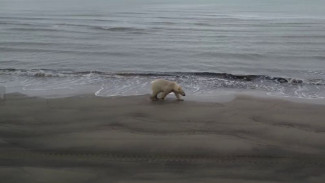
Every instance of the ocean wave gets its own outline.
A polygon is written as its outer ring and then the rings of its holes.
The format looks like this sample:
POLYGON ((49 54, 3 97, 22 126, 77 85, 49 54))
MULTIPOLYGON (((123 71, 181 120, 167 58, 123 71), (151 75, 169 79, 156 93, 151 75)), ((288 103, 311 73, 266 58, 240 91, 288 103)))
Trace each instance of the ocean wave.
POLYGON ((114 27, 98 26, 94 26, 91 28, 95 29, 108 31, 115 32, 126 32, 141 33, 145 33, 146 29, 137 28, 131 27, 114 27))
POLYGON ((7 68, 5 69, 0 69, 0 75, 12 75, 34 77, 78 77, 90 75, 96 75, 100 77, 112 77, 131 77, 156 78, 163 78, 167 77, 172 78, 193 78, 226 79, 232 81, 253 82, 268 81, 280 84, 305 85, 325 85, 325 80, 320 78, 308 79, 303 79, 286 77, 276 76, 261 75, 247 74, 248 75, 242 74, 221 73, 211 72, 115 72, 93 71, 80 71, 62 70, 40 69, 29 69, 31 70, 23 69, 7 68))
POLYGON ((114 72, 92 71, 57 70, 43 69, 9 69, 0 69, 0 83, 10 91, 14 91, 18 88, 22 88, 23 92, 44 95, 57 95, 57 93, 65 92, 73 94, 75 92, 86 91, 90 91, 99 96, 118 96, 141 95, 150 93, 150 81, 157 79, 165 79, 175 81, 179 83, 189 95, 201 95, 206 96, 213 95, 224 90, 247 91, 253 90, 263 92, 268 95, 274 95, 282 97, 295 97, 309 99, 321 99, 325 98, 325 79, 303 79, 275 76, 249 74, 245 75, 226 73, 204 72, 114 72))
POLYGON ((25 31, 23 32, 28 31, 38 31, 53 32, 59 31, 61 30, 50 28, 10 28, 7 30, 18 31, 25 31))
POLYGON ((38 23, 31 23, 19 22, 13 21, 15 22, 11 21, 0 21, 0 25, 13 25, 28 26, 39 26, 44 24, 38 23))
POLYGON ((117 52, 111 51, 112 52, 104 51, 94 51, 76 50, 72 50, 54 49, 43 49, 45 48, 40 49, 36 48, 27 48, 19 47, 21 48, 13 47, 4 47, 0 46, 0 51, 13 52, 36 52, 41 53, 39 52, 48 53, 63 53, 85 55, 98 55, 117 56, 134 56, 138 53, 121 52, 117 52))
POLYGON ((21 27, 19 28, 7 28, 6 30, 22 32, 59 32, 76 33, 85 33, 85 32, 77 30, 67 30, 54 27, 48 28, 29 28, 21 27))
POLYGON ((279 37, 286 38, 297 39, 301 38, 314 39, 325 39, 325 35, 308 35, 308 36, 303 34, 301 35, 287 35, 281 36, 279 37))
MULTIPOLYGON (((20 20, 37 21, 41 21, 45 20, 52 21, 59 21, 57 20, 63 21, 67 21, 84 20, 92 20, 97 21, 97 20, 101 21, 106 19, 101 19, 90 17, 92 16, 87 16, 87 18, 84 17, 86 16, 74 16, 66 17, 62 16, 44 17, 39 17, 17 16, 7 16, 9 17, 4 16, 0 16, 0 20, 20 20)), ((111 20, 106 20, 109 21, 111 20)))

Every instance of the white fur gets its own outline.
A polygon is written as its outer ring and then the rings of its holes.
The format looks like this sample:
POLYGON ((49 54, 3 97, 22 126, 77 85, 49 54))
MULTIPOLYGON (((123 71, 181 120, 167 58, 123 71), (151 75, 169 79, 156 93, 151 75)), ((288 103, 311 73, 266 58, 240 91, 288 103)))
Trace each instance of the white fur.
POLYGON ((164 100, 164 99, 169 93, 173 92, 178 100, 183 100, 180 98, 180 94, 181 95, 185 96, 185 94, 182 88, 175 82, 162 79, 158 79, 151 82, 152 86, 152 94, 151 99, 153 100, 157 100, 158 98, 158 94, 161 93, 162 93, 162 95, 161 99, 164 100))

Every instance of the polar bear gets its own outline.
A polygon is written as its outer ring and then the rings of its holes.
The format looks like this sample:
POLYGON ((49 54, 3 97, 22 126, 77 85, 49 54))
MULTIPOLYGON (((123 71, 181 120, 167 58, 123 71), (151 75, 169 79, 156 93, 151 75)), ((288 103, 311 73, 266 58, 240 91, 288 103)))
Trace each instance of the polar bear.
POLYGON ((152 86, 152 94, 151 99, 154 100, 158 100, 158 94, 162 92, 162 96, 161 99, 164 100, 167 95, 172 92, 173 92, 178 100, 184 100, 182 99, 181 99, 180 95, 185 96, 185 93, 181 87, 175 82, 162 79, 158 79, 151 82, 152 86))

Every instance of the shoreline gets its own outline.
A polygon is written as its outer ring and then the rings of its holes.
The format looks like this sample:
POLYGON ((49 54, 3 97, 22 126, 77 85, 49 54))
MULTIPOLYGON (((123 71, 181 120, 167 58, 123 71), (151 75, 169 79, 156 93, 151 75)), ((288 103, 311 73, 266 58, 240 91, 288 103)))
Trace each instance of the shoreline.
POLYGON ((81 95, 72 97, 49 99, 27 96, 20 94, 7 94, 5 99, 0 104, 0 177, 5 177, 10 182, 35 182, 45 180, 49 182, 104 182, 108 180, 112 182, 217 182, 321 182, 325 180, 325 173, 321 170, 325 169, 325 123, 325 106, 312 104, 298 103, 282 100, 242 96, 238 96, 229 102, 210 102, 188 101, 177 101, 170 97, 165 101, 151 102, 148 95, 121 97, 99 97, 92 95, 81 95))
MULTIPOLYGON (((264 92, 260 91, 250 91, 234 90, 230 90, 220 89, 219 91, 209 95, 187 95, 186 97, 182 97, 185 101, 204 102, 209 102, 224 103, 229 102, 233 100, 239 96, 245 96, 254 98, 282 100, 297 103, 308 104, 325 105, 325 99, 321 98, 303 98, 288 96, 283 96, 269 95, 264 92)), ((5 99, 7 95, 23 95, 27 97, 32 97, 48 99, 54 99, 67 98, 83 96, 92 96, 104 98, 128 97, 134 97, 149 96, 150 93, 145 94, 129 95, 123 95, 105 96, 97 95, 97 92, 93 92, 85 90, 86 91, 80 92, 67 94, 59 94, 55 95, 51 94, 46 95, 42 94, 30 93, 14 92, 6 93, 5 90, 0 88, 0 101, 5 99)), ((166 100, 172 100, 176 99, 172 93, 166 96, 166 100)))

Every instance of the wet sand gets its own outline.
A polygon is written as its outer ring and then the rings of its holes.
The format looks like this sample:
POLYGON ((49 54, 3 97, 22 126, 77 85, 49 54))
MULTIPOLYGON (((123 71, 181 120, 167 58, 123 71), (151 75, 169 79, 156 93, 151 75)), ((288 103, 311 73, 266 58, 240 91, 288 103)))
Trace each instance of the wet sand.
POLYGON ((321 105, 297 103, 273 99, 264 99, 245 96, 239 96, 227 103, 186 101, 178 102, 171 98, 166 101, 151 102, 148 95, 142 96, 104 98, 89 95, 56 99, 45 99, 25 96, 18 94, 8 94, 0 102, 0 179, 6 183, 15 182, 33 183, 40 182, 80 183, 87 182, 142 182, 234 182, 312 182, 319 183, 325 181, 325 106, 321 105))

